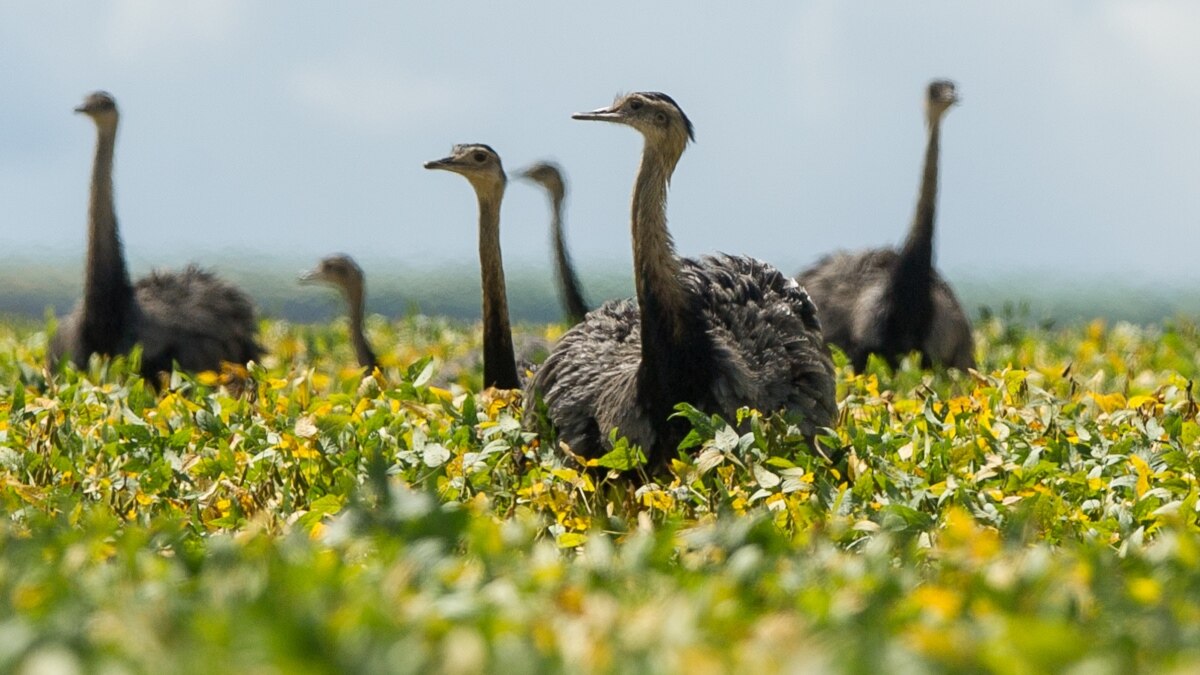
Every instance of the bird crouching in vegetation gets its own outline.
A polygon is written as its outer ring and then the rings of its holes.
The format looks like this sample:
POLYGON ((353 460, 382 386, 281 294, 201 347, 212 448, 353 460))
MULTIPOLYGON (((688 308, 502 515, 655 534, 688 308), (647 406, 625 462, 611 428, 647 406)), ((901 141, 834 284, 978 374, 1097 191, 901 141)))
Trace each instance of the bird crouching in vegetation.
POLYGON ((52 366, 65 358, 84 366, 91 354, 112 355, 128 352, 136 343, 142 346, 141 375, 152 382, 158 373, 170 372, 173 362, 186 371, 219 370, 223 362, 244 364, 261 356, 261 347, 255 342, 256 322, 252 302, 241 290, 192 265, 180 272, 157 271, 131 285, 124 257, 115 213, 112 178, 114 149, 119 116, 114 99, 104 91, 90 94, 75 111, 87 115, 96 125, 97 139, 90 190, 88 248, 83 297, 71 313, 61 319, 50 346, 49 360, 52 366))
POLYGON ((551 230, 555 261, 556 278, 558 283, 560 299, 568 322, 573 325, 581 321, 588 311, 588 304, 584 298, 579 280, 566 247, 563 220, 563 206, 565 198, 565 182, 560 168, 555 164, 548 162, 541 162, 533 165, 518 173, 518 176, 540 184, 546 191, 550 201, 552 213, 551 230))
POLYGON ((475 190, 479 208, 479 249, 483 298, 484 386, 502 389, 520 389, 514 353, 508 308, 499 232, 501 204, 507 181, 499 156, 491 147, 481 144, 454 145, 450 156, 425 163, 425 169, 451 171, 464 176, 475 190))
POLYGON ((673 455, 688 431, 687 421, 671 416, 681 401, 734 422, 737 409, 746 405, 764 412, 785 411, 796 415, 803 432, 811 438, 819 428, 833 425, 837 413, 833 367, 814 306, 802 287, 773 267, 754 258, 724 255, 694 259, 677 257, 667 225, 666 206, 669 180, 693 132, 692 124, 674 100, 662 93, 645 92, 621 96, 611 107, 574 115, 575 119, 613 122, 633 127, 644 136, 642 157, 633 192, 631 225, 637 305, 628 300, 605 303, 564 334, 531 382, 525 400, 529 409, 540 399, 559 437, 576 454, 594 458, 610 449, 609 434, 614 429, 644 450, 651 465, 660 467, 673 455))
POLYGON ((301 274, 298 281, 303 284, 322 283, 338 289, 346 300, 348 308, 350 337, 359 365, 371 371, 378 366, 377 358, 364 333, 365 299, 365 277, 361 268, 349 255, 337 254, 323 258, 315 268, 301 274))
POLYGON ((923 368, 938 364, 964 370, 975 366, 970 322, 949 284, 933 267, 933 241, 937 193, 941 122, 944 115, 959 100, 954 82, 936 79, 927 86, 925 105, 928 136, 921 187, 914 217, 906 240, 899 250, 888 248, 855 253, 838 253, 824 258, 797 277, 818 304, 826 338, 846 352, 856 371, 863 372, 870 354, 879 354, 895 367, 903 357, 915 350, 920 352, 923 368))

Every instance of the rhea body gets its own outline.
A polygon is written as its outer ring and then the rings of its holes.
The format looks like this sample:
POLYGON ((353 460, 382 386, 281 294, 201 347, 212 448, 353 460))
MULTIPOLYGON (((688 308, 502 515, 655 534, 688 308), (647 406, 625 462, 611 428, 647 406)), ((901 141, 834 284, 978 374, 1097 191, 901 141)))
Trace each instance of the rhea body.
POLYGON ((945 113, 959 101, 955 84, 948 80, 934 80, 927 88, 925 105, 928 136, 919 198, 907 238, 899 249, 886 248, 853 253, 842 252, 825 257, 798 277, 819 305, 826 338, 845 352, 856 370, 862 373, 870 354, 880 355, 895 367, 904 356, 918 350, 924 367, 936 364, 965 370, 975 366, 970 322, 949 283, 936 270, 933 263, 933 244, 938 181, 941 124, 945 113))
POLYGON ((364 333, 365 302, 366 294, 364 273, 360 266, 348 255, 337 254, 323 258, 315 268, 302 274, 299 279, 304 284, 322 283, 333 287, 340 291, 347 303, 348 309, 350 337, 359 365, 370 370, 378 366, 377 358, 364 333))
POLYGON ((113 191, 113 158, 119 115, 114 99, 105 92, 92 92, 75 111, 91 118, 98 132, 90 187, 88 248, 83 297, 70 314, 62 318, 50 346, 50 363, 66 359, 84 365, 92 354, 113 355, 127 352, 136 344, 142 344, 142 375, 148 379, 171 370, 173 363, 187 371, 216 370, 225 362, 244 364, 261 356, 261 348, 255 341, 256 323, 253 303, 240 289, 193 265, 180 272, 157 271, 131 285, 118 230, 113 191))
POLYGON ((518 389, 520 385, 515 361, 499 235, 501 205, 507 181, 499 156, 491 147, 481 144, 463 144, 454 146, 450 155, 442 159, 426 162, 424 168, 451 171, 464 176, 474 188, 477 197, 479 213, 479 249, 483 302, 484 386, 502 389, 518 389))
POLYGON ((573 325, 581 321, 588 311, 588 304, 583 295, 582 288, 566 246, 563 219, 563 210, 566 190, 564 177, 561 170, 556 164, 548 162, 540 162, 520 172, 518 176, 536 182, 546 190, 551 206, 551 233, 559 295, 568 322, 573 325))
POLYGON ((574 115, 576 119, 615 122, 633 127, 644 136, 642 158, 633 190, 631 224, 637 305, 628 300, 605 303, 564 334, 529 386, 526 406, 541 398, 560 437, 576 454, 593 457, 610 449, 609 434, 614 428, 644 449, 651 463, 662 465, 687 433, 686 421, 671 418, 677 403, 685 402, 733 421, 737 409, 746 405, 765 412, 786 411, 796 414, 806 436, 833 424, 837 413, 832 362, 811 299, 797 283, 768 264, 749 257, 722 255, 692 259, 678 257, 666 223, 667 184, 693 132, 687 116, 668 95, 650 92, 625 95, 608 108, 574 115))

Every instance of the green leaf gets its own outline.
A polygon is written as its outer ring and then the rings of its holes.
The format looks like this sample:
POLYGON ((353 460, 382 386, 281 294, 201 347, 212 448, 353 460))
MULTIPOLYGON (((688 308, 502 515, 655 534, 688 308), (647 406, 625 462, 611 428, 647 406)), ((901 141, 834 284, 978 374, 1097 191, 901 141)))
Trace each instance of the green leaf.
POLYGON ((645 465, 647 460, 639 446, 629 444, 627 439, 622 437, 614 445, 612 450, 595 460, 596 464, 603 467, 621 471, 629 471, 645 465))

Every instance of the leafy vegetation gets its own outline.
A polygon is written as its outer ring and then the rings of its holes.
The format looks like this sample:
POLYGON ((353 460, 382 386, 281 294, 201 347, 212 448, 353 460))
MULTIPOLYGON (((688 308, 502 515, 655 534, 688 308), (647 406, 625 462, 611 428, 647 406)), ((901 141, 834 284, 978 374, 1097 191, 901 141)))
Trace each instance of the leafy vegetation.
MULTIPOLYGON (((1124 324, 1037 329, 992 317, 977 326, 980 373, 947 375, 873 364, 863 376, 839 370, 840 427, 821 439, 823 453, 812 453, 786 420, 746 410, 732 424, 681 407, 695 430, 664 475, 641 474, 639 450, 626 445, 589 468, 553 450, 553 439, 524 430, 518 394, 479 390, 478 333, 462 324, 416 316, 390 323, 375 316, 368 327, 385 367, 365 376, 353 367, 343 323, 322 328, 267 321, 263 331, 271 356, 250 370, 174 376, 160 395, 136 376, 132 356, 52 375, 43 368, 43 327, 12 320, 0 331, 0 672, 207 672, 250 669, 263 672, 690 671, 802 671, 1189 672, 1200 665, 1200 536, 1197 515, 1200 426, 1193 380, 1200 369, 1200 328, 1184 320, 1145 328, 1124 324)), ((529 344, 557 337, 553 327, 521 329, 529 344)))

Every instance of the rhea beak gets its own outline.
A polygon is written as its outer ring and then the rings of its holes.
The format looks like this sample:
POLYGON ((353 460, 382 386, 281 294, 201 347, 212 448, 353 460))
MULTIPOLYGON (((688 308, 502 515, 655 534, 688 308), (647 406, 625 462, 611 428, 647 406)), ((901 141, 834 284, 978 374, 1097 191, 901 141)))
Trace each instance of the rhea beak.
POLYGON ((86 104, 82 104, 72 109, 76 113, 84 113, 88 112, 86 104))
POLYGON ((452 156, 427 162, 423 165, 425 169, 434 170, 453 170, 457 163, 454 157, 452 156))
POLYGON ((319 282, 323 277, 318 269, 314 269, 301 272, 298 276, 298 282, 301 284, 311 284, 319 282))
POLYGON ((602 108, 587 112, 580 112, 572 114, 572 118, 578 120, 586 120, 616 122, 621 122, 623 119, 623 115, 620 111, 609 108, 602 108))

